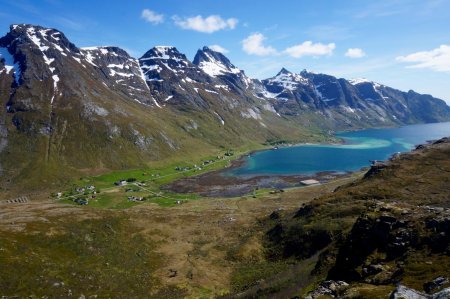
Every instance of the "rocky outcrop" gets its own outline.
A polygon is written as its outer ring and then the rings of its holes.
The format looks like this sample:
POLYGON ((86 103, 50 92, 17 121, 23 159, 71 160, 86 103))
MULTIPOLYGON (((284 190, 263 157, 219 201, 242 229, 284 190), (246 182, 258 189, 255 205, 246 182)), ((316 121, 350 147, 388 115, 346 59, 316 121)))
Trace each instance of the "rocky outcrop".
POLYGON ((437 291, 443 286, 449 283, 449 279, 450 278, 441 276, 436 278, 432 281, 428 282, 424 284, 424 288, 425 292, 430 293, 436 292, 437 291))
POLYGON ((425 294, 416 290, 407 287, 402 285, 398 285, 394 292, 391 294, 390 299, 446 299, 450 298, 450 288, 445 289, 441 291, 431 295, 425 294))
POLYGON ((349 285, 349 284, 343 281, 336 281, 328 280, 320 283, 320 285, 306 296, 305 299, 313 299, 325 297, 338 298, 349 285))

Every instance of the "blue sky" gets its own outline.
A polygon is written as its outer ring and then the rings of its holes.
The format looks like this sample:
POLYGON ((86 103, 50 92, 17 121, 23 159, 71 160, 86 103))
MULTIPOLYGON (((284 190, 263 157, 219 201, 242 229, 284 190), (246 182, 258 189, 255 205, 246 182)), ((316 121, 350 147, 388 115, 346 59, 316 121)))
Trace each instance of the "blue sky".
POLYGON ((174 45, 191 60, 199 47, 215 45, 222 47, 232 62, 245 71, 249 76, 262 79, 273 76, 283 67, 295 72, 306 69, 346 78, 364 77, 403 90, 411 89, 439 97, 450 103, 450 0, 406 0, 354 1, 296 0, 283 1, 241 0, 163 0, 100 1, 88 0, 67 1, 59 0, 0 0, 0 26, 5 34, 12 23, 29 23, 60 29, 78 46, 116 45, 126 49, 132 56, 139 57, 154 45, 174 45))

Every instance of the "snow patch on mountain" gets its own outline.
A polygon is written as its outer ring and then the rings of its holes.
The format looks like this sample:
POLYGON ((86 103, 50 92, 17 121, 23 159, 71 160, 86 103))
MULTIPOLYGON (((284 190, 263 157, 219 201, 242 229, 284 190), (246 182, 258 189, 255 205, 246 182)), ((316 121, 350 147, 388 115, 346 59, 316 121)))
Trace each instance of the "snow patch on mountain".
POLYGON ((53 102, 58 90, 57 84, 60 80, 59 76, 58 75, 54 75, 52 76, 53 82, 53 88, 54 90, 53 95, 51 99, 51 104, 53 104, 53 102))
POLYGON ((232 73, 230 74, 238 74, 242 71, 232 65, 226 65, 221 61, 212 56, 210 53, 206 52, 202 53, 207 57, 208 60, 204 60, 200 62, 198 66, 206 73, 211 76, 214 77, 221 75, 232 73))
POLYGON ((274 99, 278 97, 280 93, 275 93, 267 91, 269 90, 265 90, 261 92, 262 95, 267 98, 271 98, 274 99))
POLYGON ((230 91, 230 89, 228 85, 215 85, 214 87, 218 89, 223 89, 227 91, 230 91))
MULTIPOLYGON (((43 46, 41 42, 41 40, 37 35, 34 27, 31 27, 27 29, 27 34, 30 39, 39 49, 42 52, 47 50, 50 48, 47 46, 43 46)), ((46 35, 44 30, 40 30, 39 32, 40 34, 45 36, 46 35)))
MULTIPOLYGON (((110 51, 108 50, 108 46, 94 46, 92 47, 87 47, 79 48, 82 50, 86 52, 99 52, 104 55, 107 55, 110 51)), ((119 56, 115 53, 109 53, 115 56, 119 56)))
POLYGON ((267 80, 269 85, 270 84, 275 84, 284 88, 288 90, 293 91, 298 88, 299 84, 303 84, 305 85, 309 83, 308 79, 303 77, 299 74, 292 73, 284 69, 282 69, 276 76, 272 78, 267 80))
POLYGON ((275 109, 271 104, 267 103, 266 102, 263 106, 264 109, 271 112, 276 113, 277 113, 275 109))
POLYGON ((218 118, 221 124, 224 125, 225 123, 224 119, 216 112, 214 110, 213 112, 218 118))
POLYGON ((85 54, 84 55, 85 61, 86 61, 90 64, 96 67, 98 66, 94 63, 94 57, 91 52, 90 50, 89 50, 85 52, 81 52, 85 54))
POLYGON ((348 82, 353 85, 357 85, 363 83, 370 83, 372 82, 365 78, 351 78, 353 79, 349 79, 348 82))
POLYGON ((128 73, 118 72, 112 69, 110 71, 110 75, 112 76, 116 76, 116 75, 129 78, 134 76, 136 75, 132 73, 128 73))
POLYGON ((162 68, 158 65, 142 65, 141 68, 143 70, 150 71, 154 71, 158 72, 158 73, 162 71, 162 68))

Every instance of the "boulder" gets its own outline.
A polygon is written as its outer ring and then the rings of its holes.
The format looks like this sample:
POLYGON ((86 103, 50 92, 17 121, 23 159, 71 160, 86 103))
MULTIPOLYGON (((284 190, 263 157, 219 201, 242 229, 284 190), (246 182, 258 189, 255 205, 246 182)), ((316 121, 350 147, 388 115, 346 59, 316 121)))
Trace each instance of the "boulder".
POLYGON ((326 280, 328 281, 323 281, 317 288, 308 294, 305 298, 306 299, 313 299, 318 298, 324 296, 328 296, 334 298, 338 297, 340 292, 350 285, 343 281, 326 280))
POLYGON ((441 277, 443 276, 435 278, 433 281, 428 282, 424 284, 424 289, 427 293, 431 293, 434 292, 446 284, 449 283, 449 278, 447 277, 441 277))

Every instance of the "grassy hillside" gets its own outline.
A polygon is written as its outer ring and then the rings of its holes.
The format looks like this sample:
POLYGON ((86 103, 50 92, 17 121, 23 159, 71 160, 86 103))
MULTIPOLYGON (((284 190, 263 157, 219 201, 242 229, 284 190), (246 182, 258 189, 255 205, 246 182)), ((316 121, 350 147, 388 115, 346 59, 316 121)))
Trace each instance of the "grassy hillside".
MULTIPOLYGON (((304 295, 316 287, 320 281, 327 279, 347 281, 350 285, 338 293, 347 298, 386 298, 394 289, 396 284, 400 283, 420 291, 424 291, 424 284, 440 276, 447 276, 450 263, 449 252, 448 224, 450 169, 450 139, 443 139, 432 145, 423 147, 411 153, 403 154, 388 163, 375 166, 361 179, 314 200, 294 212, 276 212, 263 222, 268 228, 264 238, 268 265, 276 265, 281 262, 287 262, 300 268, 309 267, 308 272, 294 278, 289 272, 280 273, 274 283, 258 283, 246 293, 249 297, 255 294, 285 294, 286 289, 290 290, 289 295, 304 295), (312 258, 315 265, 311 265, 312 258)), ((259 269, 260 265, 255 264, 245 269, 259 269)))

